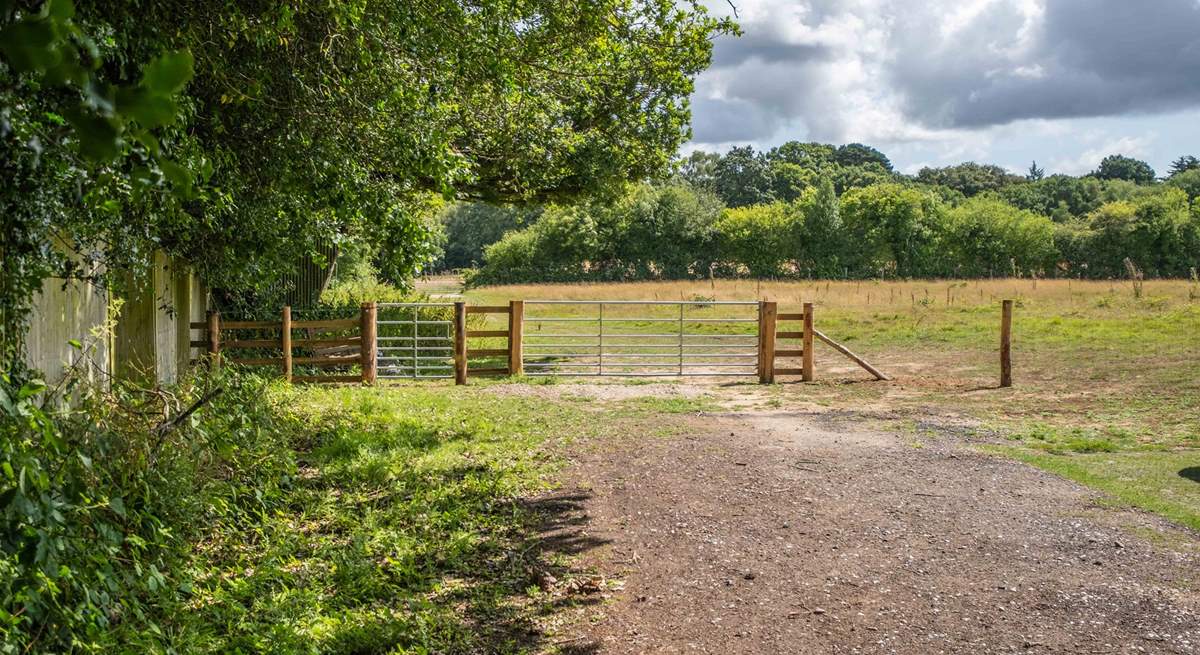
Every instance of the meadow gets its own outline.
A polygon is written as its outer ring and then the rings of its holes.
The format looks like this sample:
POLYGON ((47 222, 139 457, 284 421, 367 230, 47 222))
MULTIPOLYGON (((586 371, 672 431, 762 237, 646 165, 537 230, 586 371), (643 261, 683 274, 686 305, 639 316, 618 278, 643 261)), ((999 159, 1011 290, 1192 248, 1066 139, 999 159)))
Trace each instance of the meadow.
MULTIPOLYGON (((1151 280, 1136 287, 1127 281, 999 279, 991 280, 845 281, 784 282, 745 280, 519 285, 476 288, 465 292, 469 303, 498 304, 511 299, 776 300, 781 311, 798 310, 803 301, 815 303, 815 326, 894 377, 891 383, 879 383, 833 350, 817 345, 816 383, 801 385, 792 377, 770 390, 775 403, 808 403, 834 408, 868 408, 889 413, 918 433, 935 417, 960 416, 972 425, 964 437, 980 441, 980 447, 1012 456, 1108 492, 1113 500, 1159 512, 1192 527, 1200 527, 1200 366, 1200 284, 1186 280, 1151 280), (1014 387, 998 388, 1000 300, 1015 300, 1013 332, 1014 387)), ((712 308, 694 315, 728 315, 731 309, 712 308)))

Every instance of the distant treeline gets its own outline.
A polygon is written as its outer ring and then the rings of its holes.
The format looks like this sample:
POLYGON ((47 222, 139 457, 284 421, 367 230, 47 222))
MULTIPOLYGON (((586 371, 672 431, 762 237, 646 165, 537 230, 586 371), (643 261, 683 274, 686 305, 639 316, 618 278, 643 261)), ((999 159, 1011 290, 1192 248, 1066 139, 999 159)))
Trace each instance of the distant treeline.
POLYGON ((1200 264, 1200 159, 1182 156, 1161 181, 1147 163, 1121 156, 1108 157, 1088 176, 1044 175, 1035 163, 1026 176, 1016 176, 997 166, 968 163, 939 169, 925 168, 913 177, 895 173, 885 155, 867 146, 789 143, 762 154, 739 147, 724 155, 697 152, 681 162, 674 178, 667 183, 632 185, 623 196, 578 205, 525 208, 455 205, 444 216, 447 238, 444 267, 479 267, 469 276, 472 284, 557 281, 665 279, 748 276, 770 278, 978 277, 1020 275, 1099 278, 1126 276, 1126 257, 1149 277, 1188 277, 1200 264))

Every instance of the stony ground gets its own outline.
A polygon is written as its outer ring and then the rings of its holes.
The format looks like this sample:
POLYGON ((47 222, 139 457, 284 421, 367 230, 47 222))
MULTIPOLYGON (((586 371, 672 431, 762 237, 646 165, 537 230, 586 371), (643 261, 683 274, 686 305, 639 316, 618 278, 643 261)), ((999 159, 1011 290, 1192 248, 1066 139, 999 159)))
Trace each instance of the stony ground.
POLYGON ((1109 507, 1086 488, 1022 464, 979 451, 947 425, 938 437, 864 426, 887 424, 869 411, 815 409, 801 413, 730 406, 730 410, 671 418, 688 424, 677 436, 646 438, 624 434, 574 448, 559 491, 540 501, 553 503, 557 495, 575 513, 547 528, 547 541, 605 545, 584 550, 578 565, 619 583, 605 601, 584 606, 553 644, 567 653, 1200 653, 1200 536, 1151 515, 1109 507))

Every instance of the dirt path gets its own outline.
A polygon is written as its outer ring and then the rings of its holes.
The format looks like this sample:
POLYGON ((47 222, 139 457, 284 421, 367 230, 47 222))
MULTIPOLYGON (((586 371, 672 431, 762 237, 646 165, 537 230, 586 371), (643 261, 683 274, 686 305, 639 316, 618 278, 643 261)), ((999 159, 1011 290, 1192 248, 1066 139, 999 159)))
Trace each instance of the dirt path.
POLYGON ((1095 494, 1075 484, 1015 462, 979 453, 947 437, 912 444, 912 436, 863 429, 867 416, 829 411, 810 413, 729 413, 686 418, 695 428, 685 437, 631 439, 610 447, 581 448, 564 477, 562 494, 585 495, 583 533, 610 546, 587 555, 585 563, 625 582, 607 603, 591 607, 559 643, 569 653, 1199 653, 1200 645, 1200 538, 1152 516, 1098 507, 1095 494))

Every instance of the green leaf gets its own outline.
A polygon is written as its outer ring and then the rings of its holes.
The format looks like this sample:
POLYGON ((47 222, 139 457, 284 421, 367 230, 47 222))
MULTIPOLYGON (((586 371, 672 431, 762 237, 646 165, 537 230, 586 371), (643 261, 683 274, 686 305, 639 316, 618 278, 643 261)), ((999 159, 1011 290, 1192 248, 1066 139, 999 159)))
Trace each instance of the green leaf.
POLYGON ((54 22, 43 20, 24 20, 9 25, 0 31, 0 50, 9 60, 9 64, 15 69, 22 72, 35 71, 44 71, 58 66, 63 60, 63 53, 57 43, 58 33, 54 22))
POLYGON ((192 173, 186 168, 176 163, 166 159, 160 159, 158 163, 165 177, 175 188, 177 192, 182 194, 186 197, 190 195, 192 190, 193 180, 192 173))
POLYGON ((145 69, 142 82, 145 87, 153 93, 163 95, 168 95, 178 92, 192 79, 194 72, 194 62, 192 54, 186 50, 182 50, 163 55, 149 63, 145 69))
POLYGON ((116 103, 118 111, 131 117, 144 127, 149 128, 154 128, 173 123, 178 115, 178 106, 171 98, 163 95, 157 95, 142 87, 122 88, 117 92, 116 103))
POLYGON ((65 112, 68 120, 74 128, 79 142, 80 153, 87 159, 101 163, 110 161, 119 155, 123 143, 120 137, 120 132, 114 121, 91 113, 81 108, 77 108, 71 111, 65 112))
POLYGON ((75 15, 75 8, 73 0, 49 0, 46 7, 47 15, 52 18, 63 21, 72 19, 75 15))
POLYGON ((125 517, 125 507, 122 497, 111 497, 108 502, 110 508, 120 516, 125 517))

